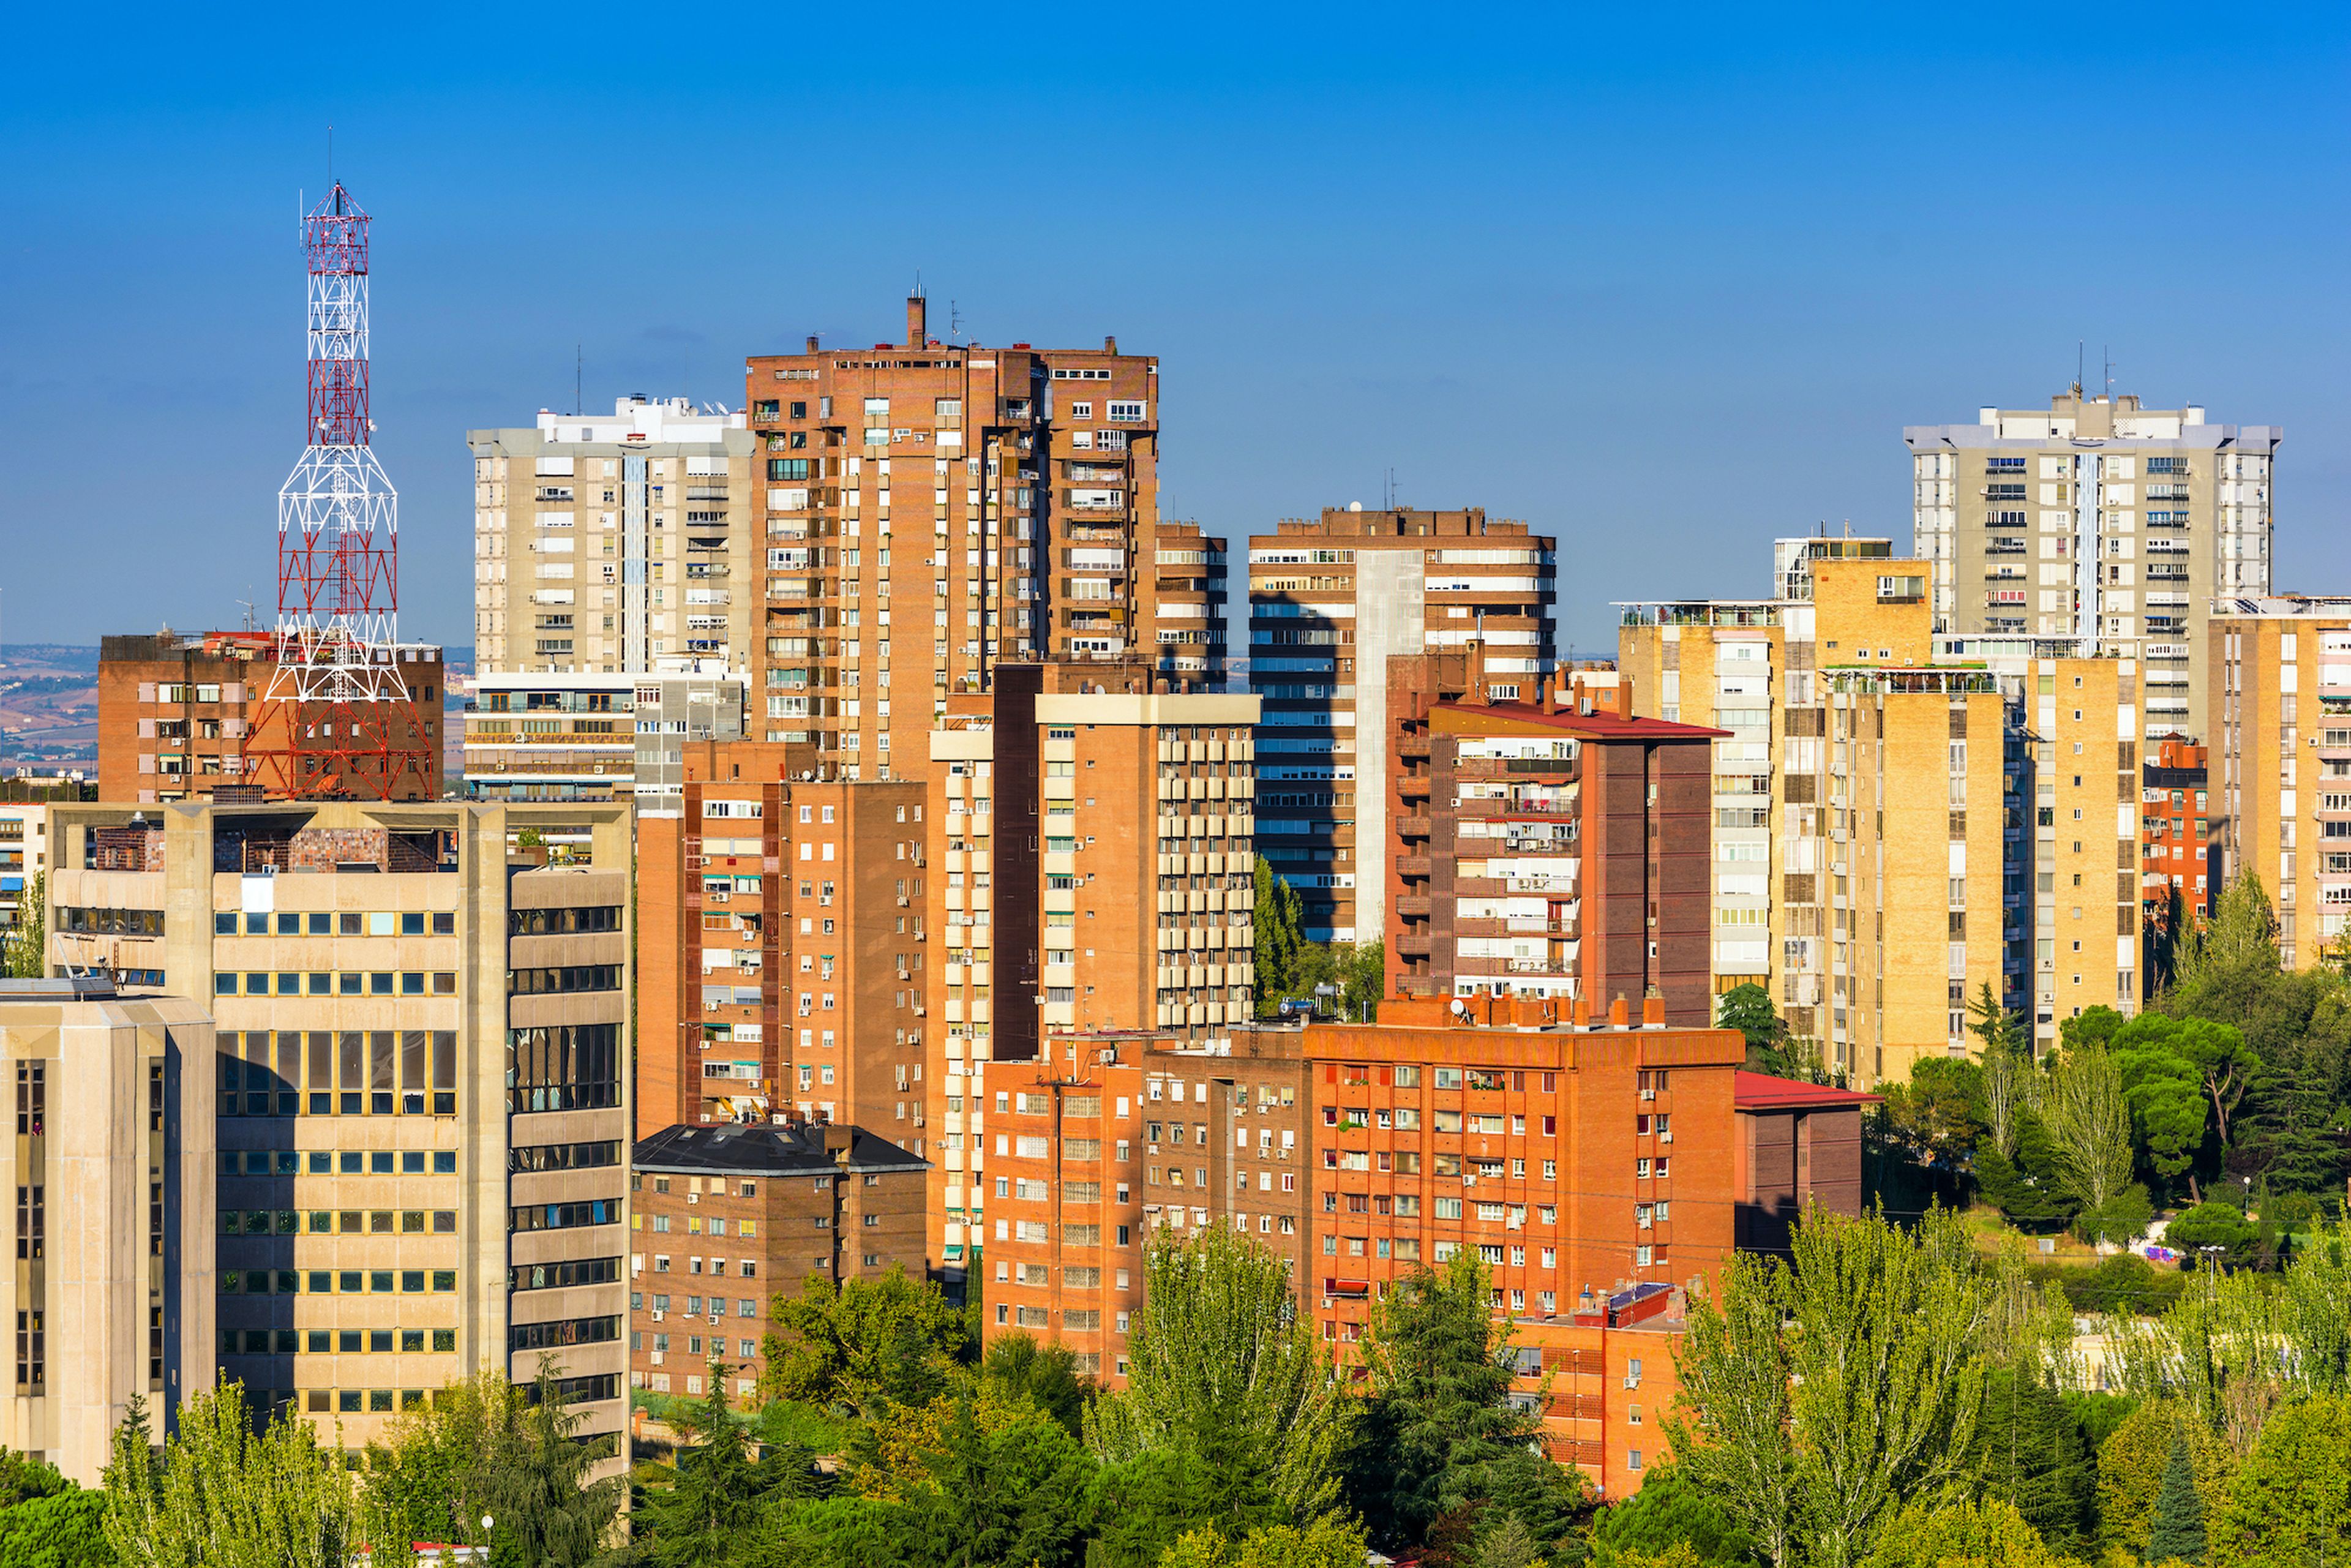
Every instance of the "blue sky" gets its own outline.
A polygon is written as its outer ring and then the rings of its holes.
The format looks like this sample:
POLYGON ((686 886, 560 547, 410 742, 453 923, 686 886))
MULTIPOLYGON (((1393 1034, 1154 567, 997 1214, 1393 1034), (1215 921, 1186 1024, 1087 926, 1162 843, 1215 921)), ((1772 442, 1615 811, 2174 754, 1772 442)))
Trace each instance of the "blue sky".
POLYGON ((2110 351, 2118 390, 2287 429, 2278 487, 2280 585, 2351 592, 2345 164, 2351 16, 2340 7, 2137 7, 2092 23, 2064 7, 1684 8, 1255 7, 620 8, 360 7, 340 36, 330 9, 47 10, 11 25, 16 65, 0 115, 0 397, 14 459, 0 500, 0 638, 91 643, 102 632, 235 622, 237 599, 271 595, 275 492, 301 440, 301 287, 297 192, 321 190, 331 121, 337 171, 377 218, 373 379, 379 451, 402 495, 403 632, 470 642, 469 429, 570 404, 576 343, 591 406, 632 391, 740 402, 744 353, 893 336, 914 276, 981 341, 1096 342, 1163 358, 1165 508, 1236 537, 1328 504, 1378 500, 1387 468, 1409 504, 1485 507, 1559 534, 1562 631, 1580 653, 1613 647, 1612 599, 1764 591, 1770 537, 1826 522, 1909 537, 1903 424, 1970 419, 1980 402, 2037 403, 2110 351))

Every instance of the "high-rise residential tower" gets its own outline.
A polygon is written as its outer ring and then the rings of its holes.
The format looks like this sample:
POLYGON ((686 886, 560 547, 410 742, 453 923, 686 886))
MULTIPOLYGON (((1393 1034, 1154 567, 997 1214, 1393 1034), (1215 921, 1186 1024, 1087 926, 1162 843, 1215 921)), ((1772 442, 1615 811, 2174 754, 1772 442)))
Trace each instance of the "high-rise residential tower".
POLYGON ((1214 643, 1196 636, 1157 644, 1159 631, 1187 631, 1192 618, 1161 617, 1160 599, 1205 603, 1209 593, 1192 573, 1162 573, 1159 550, 1203 549, 1196 528, 1165 537, 1158 522, 1159 371, 1155 357, 1121 353, 1113 337, 1096 349, 995 348, 932 337, 923 298, 909 298, 902 341, 823 350, 812 336, 801 353, 757 356, 747 361, 747 400, 761 469, 757 517, 765 558, 756 599, 764 614, 755 661, 755 737, 812 745, 848 779, 915 775, 928 765, 922 738, 952 695, 988 690, 998 664, 1040 657, 1124 663, 1146 653, 1164 675, 1190 680, 1214 643))
POLYGON ((1262 702, 1260 852, 1301 896, 1308 937, 1376 942, 1386 933, 1385 870, 1377 862, 1388 841, 1386 684, 1390 658, 1479 643, 1502 701, 1530 694, 1553 663, 1555 540, 1518 521, 1488 519, 1483 510, 1325 508, 1318 519, 1282 519, 1273 534, 1252 536, 1249 546, 1249 682, 1262 702))
POLYGON ((1916 553, 1930 564, 1935 630, 1953 634, 2020 633, 2070 641, 2078 655, 2107 654, 2140 662, 2143 737, 2182 733, 2209 740, 2212 719, 2200 654, 2208 606, 2216 597, 2260 599, 2271 591, 2273 469, 2280 427, 2207 423, 2203 408, 2147 409, 2132 394, 2085 396, 2078 386, 2052 399, 2047 411, 1982 408, 1978 423, 1906 427, 1914 469, 1916 553))

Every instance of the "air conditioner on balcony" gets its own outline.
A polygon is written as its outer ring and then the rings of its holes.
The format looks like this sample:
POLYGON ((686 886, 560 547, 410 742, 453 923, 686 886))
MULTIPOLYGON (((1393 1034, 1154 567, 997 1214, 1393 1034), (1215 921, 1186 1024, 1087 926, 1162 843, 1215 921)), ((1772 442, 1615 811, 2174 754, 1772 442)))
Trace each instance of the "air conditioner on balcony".
POLYGON ((652 1321, 658 1322, 664 1321, 664 1312, 660 1310, 655 1310, 651 1312, 652 1321))

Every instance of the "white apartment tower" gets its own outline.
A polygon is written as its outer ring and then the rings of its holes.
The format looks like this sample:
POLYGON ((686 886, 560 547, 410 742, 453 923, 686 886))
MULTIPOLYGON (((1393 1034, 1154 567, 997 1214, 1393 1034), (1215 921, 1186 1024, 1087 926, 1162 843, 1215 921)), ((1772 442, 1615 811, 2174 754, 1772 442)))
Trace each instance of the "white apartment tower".
POLYGON ((2258 599, 2270 593, 2273 466, 2279 426, 2209 424, 2201 406, 2148 410, 2132 394, 2085 396, 2077 385, 2043 410, 1981 409, 1976 424, 1909 426, 1904 434, 1913 459, 1916 554, 1931 563, 1936 631, 1951 634, 2016 633, 2070 640, 2080 656, 2103 654, 2141 660, 2145 737, 2211 734, 2202 659, 2209 602, 2216 597, 2258 599))

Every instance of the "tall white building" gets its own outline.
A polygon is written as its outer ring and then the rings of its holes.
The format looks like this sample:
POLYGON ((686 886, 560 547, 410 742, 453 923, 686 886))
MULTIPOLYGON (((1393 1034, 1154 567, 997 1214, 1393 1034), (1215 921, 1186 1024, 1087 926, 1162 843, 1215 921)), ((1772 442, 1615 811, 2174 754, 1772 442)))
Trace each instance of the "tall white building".
POLYGON ((2017 633, 2071 640, 2078 655, 2107 654, 2143 661, 2144 735, 2211 735, 2201 648, 2212 598, 2259 598, 2270 593, 2273 464, 2282 432, 2278 426, 2209 424, 2203 408, 2145 409, 2135 395, 2085 396, 2077 386, 2040 410, 1981 409, 1976 424, 1911 426, 1904 432, 1914 463, 1915 553, 1931 563, 1936 631, 1950 634, 2017 633))
POLYGON ((749 670, 758 624, 759 545, 753 508, 755 439, 743 413, 696 410, 688 399, 618 399, 611 416, 540 413, 534 427, 469 432, 476 488, 476 671, 483 673, 638 674, 676 659, 720 660, 737 673, 749 670))

